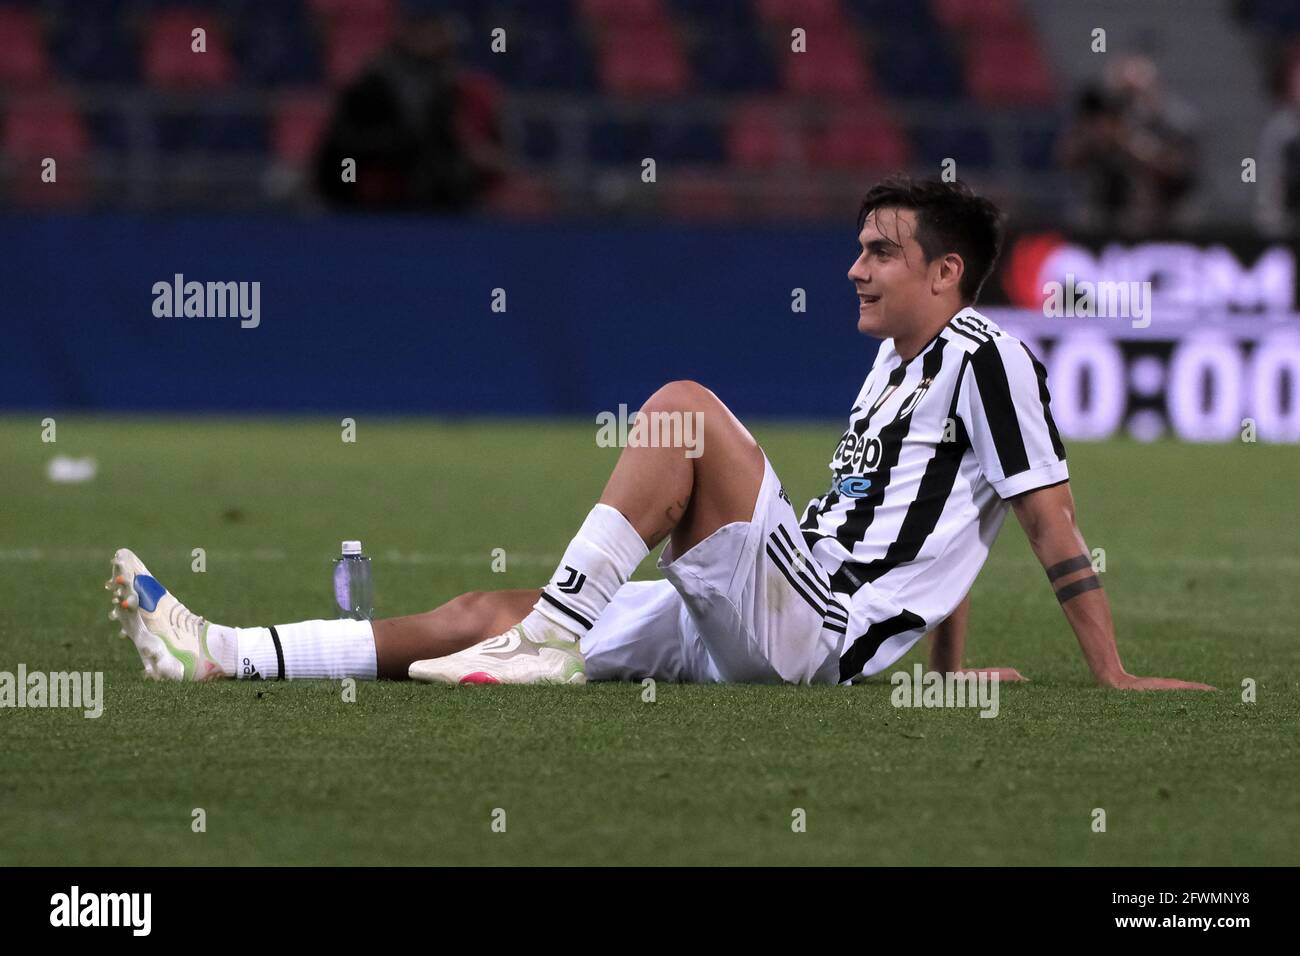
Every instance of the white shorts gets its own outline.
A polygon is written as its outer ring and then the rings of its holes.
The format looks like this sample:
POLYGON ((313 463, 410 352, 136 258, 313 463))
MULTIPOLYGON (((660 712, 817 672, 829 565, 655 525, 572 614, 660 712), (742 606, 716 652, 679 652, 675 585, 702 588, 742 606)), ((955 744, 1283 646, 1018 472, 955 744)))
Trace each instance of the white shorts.
POLYGON ((582 641, 588 680, 639 680, 646 677, 669 681, 767 683, 839 683, 839 660, 847 626, 846 612, 831 596, 828 577, 807 551, 796 515, 765 455, 764 474, 751 521, 728 523, 675 559, 668 543, 656 564, 667 580, 628 582, 620 589, 582 641))

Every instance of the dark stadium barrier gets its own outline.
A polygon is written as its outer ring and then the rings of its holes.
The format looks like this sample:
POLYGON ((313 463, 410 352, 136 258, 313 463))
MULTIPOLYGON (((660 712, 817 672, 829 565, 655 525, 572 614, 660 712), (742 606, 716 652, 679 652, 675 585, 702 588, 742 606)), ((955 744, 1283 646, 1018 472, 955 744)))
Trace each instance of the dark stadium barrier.
MULTIPOLYGON (((515 225, 394 218, 157 218, 95 216, 0 220, 7 344, 0 370, 0 408, 36 410, 547 415, 588 417, 638 404, 664 381, 691 377, 711 387, 741 416, 839 419, 853 403, 876 345, 856 332, 856 302, 845 274, 857 250, 851 227, 768 230, 617 225, 515 225)), ((1300 441, 1300 333, 1295 250, 1287 244, 1248 240, 1116 241, 1026 233, 1009 238, 1002 265, 980 307, 1024 339, 1047 367, 1057 422, 1066 439, 1169 435, 1190 440, 1234 441, 1252 427, 1262 441, 1300 441)))
POLYGON ((626 403, 634 410, 660 383, 696 378, 744 416, 838 418, 848 411, 877 346, 856 332, 857 303, 846 275, 857 249, 850 216, 844 230, 774 231, 621 226, 508 225, 395 218, 338 219, 78 217, 0 220, 7 347, 0 363, 0 408, 44 411, 66 410, 544 415, 592 416, 626 403))

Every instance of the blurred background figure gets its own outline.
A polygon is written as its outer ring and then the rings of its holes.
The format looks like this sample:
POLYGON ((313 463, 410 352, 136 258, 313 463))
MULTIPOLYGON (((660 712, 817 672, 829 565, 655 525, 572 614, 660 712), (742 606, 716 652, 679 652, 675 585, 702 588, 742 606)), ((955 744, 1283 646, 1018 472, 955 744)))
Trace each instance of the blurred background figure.
POLYGON ((333 205, 453 213, 471 209, 501 180, 504 170, 495 91, 489 77, 462 69, 457 61, 458 23, 448 16, 422 16, 402 26, 395 40, 339 92, 317 156, 316 183, 322 197, 333 205), (344 181, 343 161, 355 159, 358 171, 354 182, 344 181))
POLYGON ((1292 61, 1282 72, 1279 101, 1261 134, 1258 152, 1258 199, 1255 219, 1261 231, 1270 236, 1289 235, 1295 231, 1300 211, 1300 61, 1292 61))
POLYGON ((1075 223, 1082 228, 1116 230, 1129 234, 1163 231, 1186 226, 1195 213, 1186 203, 1197 181, 1198 157, 1194 114, 1189 106, 1162 88, 1155 64, 1145 56, 1129 55, 1114 62, 1101 83, 1088 86, 1081 95, 1072 122, 1063 136, 1060 148, 1061 163, 1082 180, 1080 201, 1074 212, 1075 223))

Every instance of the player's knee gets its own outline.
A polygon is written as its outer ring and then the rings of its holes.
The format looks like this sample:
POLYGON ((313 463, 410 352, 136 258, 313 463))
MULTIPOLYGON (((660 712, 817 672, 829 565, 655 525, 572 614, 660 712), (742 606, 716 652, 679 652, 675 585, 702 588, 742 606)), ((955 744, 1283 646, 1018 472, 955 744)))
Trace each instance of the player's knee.
POLYGON ((699 411, 719 403, 717 396, 709 389, 697 382, 690 380, 677 380, 666 383, 650 396, 642 407, 643 412, 699 411))

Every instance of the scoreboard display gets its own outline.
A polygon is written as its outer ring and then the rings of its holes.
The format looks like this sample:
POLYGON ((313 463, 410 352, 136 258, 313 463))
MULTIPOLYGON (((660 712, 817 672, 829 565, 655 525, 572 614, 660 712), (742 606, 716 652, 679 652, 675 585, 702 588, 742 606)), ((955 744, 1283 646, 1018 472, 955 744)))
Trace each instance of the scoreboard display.
POLYGON ((1295 250, 1285 244, 1165 242, 1083 242, 1050 235, 1021 235, 1009 240, 996 286, 979 309, 1030 347, 1048 369, 1054 417, 1063 437, 1087 440, 1127 434, 1141 441, 1169 437, 1202 442, 1237 441, 1250 434, 1262 442, 1300 442, 1300 315, 1297 311, 1295 250))

